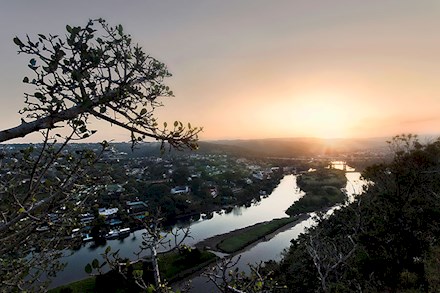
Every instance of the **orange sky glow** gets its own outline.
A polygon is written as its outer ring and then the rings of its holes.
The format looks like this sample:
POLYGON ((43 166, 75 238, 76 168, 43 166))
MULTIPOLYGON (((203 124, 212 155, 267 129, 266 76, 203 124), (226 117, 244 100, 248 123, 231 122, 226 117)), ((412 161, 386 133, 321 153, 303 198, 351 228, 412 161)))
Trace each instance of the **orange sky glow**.
MULTIPOLYGON (((16 126, 20 121, 19 109, 23 107, 23 93, 26 89, 20 81, 28 73, 26 57, 17 56, 12 37, 45 33, 62 33, 66 24, 83 25, 89 18, 102 17, 112 24, 121 24, 147 52, 167 64, 174 76, 165 81, 175 93, 175 97, 163 99, 164 106, 156 112, 160 121, 172 122, 176 120, 205 128, 200 136, 201 140, 295 137, 347 138, 352 137, 388 137, 402 133, 411 133, 436 135, 440 133, 440 20, 440 1, 381 0, 361 1, 338 0, 334 1, 249 1, 152 1, 65 1, 45 0, 38 3, 31 1, 10 1, 0 4, 1 69, 0 78, 2 105, 0 123, 2 129, 16 126)), ((98 133, 91 140, 113 139, 117 141, 129 141, 130 134, 97 122, 98 133)))

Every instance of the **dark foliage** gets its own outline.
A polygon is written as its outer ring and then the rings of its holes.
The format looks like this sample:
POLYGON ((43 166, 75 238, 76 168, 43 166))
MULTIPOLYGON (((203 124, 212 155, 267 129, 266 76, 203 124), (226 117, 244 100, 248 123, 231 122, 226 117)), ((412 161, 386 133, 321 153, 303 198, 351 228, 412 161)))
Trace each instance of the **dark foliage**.
POLYGON ((416 292, 434 292, 438 285, 438 279, 435 275, 440 263, 431 261, 438 251, 440 230, 440 140, 422 146, 414 136, 396 136, 389 144, 394 148, 395 158, 391 163, 372 166, 366 169, 363 175, 371 183, 363 194, 352 203, 326 219, 322 218, 317 226, 311 229, 292 244, 279 266, 280 280, 289 286, 291 292, 416 292))

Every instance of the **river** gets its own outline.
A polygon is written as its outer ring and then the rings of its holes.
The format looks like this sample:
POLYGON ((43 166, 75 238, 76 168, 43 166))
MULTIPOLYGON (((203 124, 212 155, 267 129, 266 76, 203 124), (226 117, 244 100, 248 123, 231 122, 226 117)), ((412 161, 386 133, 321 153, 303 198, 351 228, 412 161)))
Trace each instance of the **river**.
MULTIPOLYGON (((289 206, 305 194, 297 187, 295 175, 286 175, 269 196, 264 198, 248 207, 235 207, 229 213, 223 212, 214 212, 212 218, 208 219, 201 218, 197 221, 191 223, 190 228, 192 238, 186 238, 186 244, 191 245, 212 236, 224 233, 265 221, 286 216, 285 211, 289 206)), ((85 265, 95 258, 100 259, 100 255, 109 244, 115 250, 119 249, 122 257, 134 258, 133 252, 138 250, 142 237, 143 230, 132 232, 129 237, 122 240, 109 240, 105 246, 96 247, 89 243, 84 245, 79 250, 73 251, 71 255, 64 257, 67 264, 66 268, 53 280, 51 287, 55 287, 88 277, 84 270, 85 265)), ((247 264, 271 259, 280 260, 282 251, 290 245, 290 240, 297 237, 307 227, 313 224, 313 220, 309 219, 300 223, 288 230, 280 233, 266 242, 261 242, 241 254, 239 268, 246 271, 248 268, 247 264)), ((347 172, 347 192, 350 197, 360 192, 362 183, 358 172, 347 172)), ((203 277, 197 277, 192 280, 193 292, 201 292, 200 289, 210 290, 205 286, 210 286, 203 277)))
MULTIPOLYGON (((290 241, 298 237, 298 235, 304 232, 307 227, 310 227, 315 224, 313 217, 299 223, 293 227, 276 235, 267 241, 261 242, 236 256, 240 258, 237 265, 240 270, 249 273, 249 268, 248 264, 254 264, 263 261, 273 260, 277 261, 281 260, 283 251, 290 246, 290 241)), ((362 175, 358 172, 346 172, 347 182, 347 194, 349 201, 353 200, 355 196, 361 193, 364 182, 360 177, 362 175)), ((197 293, 198 292, 215 292, 217 291, 214 285, 206 277, 200 276, 196 276, 190 280, 191 282, 191 288, 189 292, 197 293)), ((294 177, 295 181, 291 186, 295 186, 294 190, 297 192, 296 187, 296 177, 294 177)), ((288 190, 282 189, 286 192, 285 197, 289 197, 289 193, 288 190)), ((287 208, 282 209, 283 213, 287 208)), ((275 188, 274 193, 278 190, 275 188)), ((331 213, 332 209, 327 212, 331 213)), ((301 196, 303 195, 300 190, 301 196)))

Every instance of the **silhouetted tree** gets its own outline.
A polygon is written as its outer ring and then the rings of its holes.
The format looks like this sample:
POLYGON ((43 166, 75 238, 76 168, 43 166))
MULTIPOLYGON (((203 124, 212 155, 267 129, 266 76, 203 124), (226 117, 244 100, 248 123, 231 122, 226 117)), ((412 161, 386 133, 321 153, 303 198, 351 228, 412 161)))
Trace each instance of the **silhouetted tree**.
POLYGON ((362 176, 369 182, 364 193, 358 196, 354 202, 340 209, 327 218, 321 220, 318 225, 296 240, 282 261, 279 268, 280 278, 294 292, 434 292, 438 286, 438 278, 434 277, 439 268, 438 262, 433 261, 438 254, 440 229, 440 138, 428 144, 421 144, 415 135, 398 135, 389 142, 394 152, 393 162, 374 165, 366 169, 362 176))
POLYGON ((86 138, 97 132, 91 128, 91 117, 104 121, 128 131, 133 145, 147 138, 158 140, 164 149, 165 143, 178 149, 185 147, 196 148, 197 134, 202 130, 176 121, 170 128, 166 123, 160 127, 154 114, 156 108, 160 106, 159 97, 174 95, 164 81, 170 74, 163 63, 146 54, 140 46, 132 42, 131 36, 125 33, 121 25, 111 27, 102 19, 91 20, 83 27, 66 25, 67 34, 63 36, 39 34, 34 40, 28 36, 21 38, 15 37, 13 41, 18 47, 18 53, 32 56, 28 65, 33 74, 23 78, 23 82, 35 89, 25 95, 25 106, 20 112, 23 117, 20 125, 0 132, 0 143, 35 132, 42 133, 42 144, 25 147, 16 152, 6 151, 1 152, 0 201, 0 291, 44 291, 48 281, 40 283, 42 275, 49 278, 63 267, 59 260, 63 248, 71 242, 70 236, 72 229, 79 226, 75 216, 84 211, 84 203, 90 201, 105 184, 105 177, 90 172, 107 149, 109 143, 103 142, 100 149, 94 151, 70 146, 70 142, 86 138))

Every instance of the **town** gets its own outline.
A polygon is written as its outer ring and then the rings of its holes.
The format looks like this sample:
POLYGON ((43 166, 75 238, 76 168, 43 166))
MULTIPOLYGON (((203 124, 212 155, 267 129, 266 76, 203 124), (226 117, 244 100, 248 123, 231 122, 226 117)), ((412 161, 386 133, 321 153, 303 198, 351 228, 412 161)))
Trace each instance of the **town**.
MULTIPOLYGON (((160 213, 165 225, 172 225, 179 221, 186 222, 197 220, 201 217, 209 218, 214 211, 230 212, 234 206, 248 206, 269 195, 285 174, 298 174, 316 166, 328 164, 330 157, 320 157, 316 159, 305 157, 291 159, 256 156, 241 156, 242 154, 209 151, 205 152, 171 152, 160 154, 144 153, 145 149, 158 149, 155 145, 149 145, 140 150, 131 151, 129 144, 116 144, 110 146, 89 174, 92 185, 78 186, 77 203, 66 203, 60 210, 49 214, 35 230, 50 235, 51 228, 55 229, 61 218, 65 219, 69 213, 66 209, 77 210, 77 206, 82 210, 75 213, 76 220, 65 233, 66 239, 73 239, 78 243, 92 241, 102 245, 106 240, 127 237, 131 231, 143 228, 141 219, 154 213, 160 213)), ((75 144, 66 153, 89 149, 97 153, 99 149, 98 144, 75 144)), ((20 152, 30 146, 24 145, 6 145, 2 148, 4 153, 20 152)), ((371 160, 371 154, 362 153, 349 156, 356 163, 364 159, 371 160)), ((11 170, 3 169, 2 176, 12 172, 11 170)), ((60 159, 59 170, 65 167, 60 159)), ((338 157, 347 159, 347 154, 338 157)))

